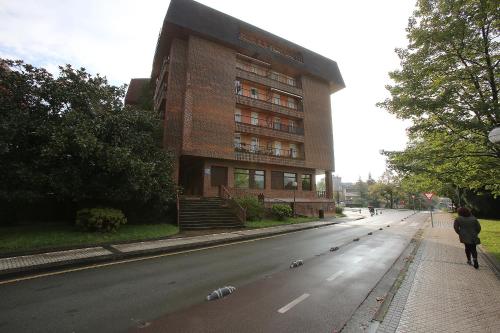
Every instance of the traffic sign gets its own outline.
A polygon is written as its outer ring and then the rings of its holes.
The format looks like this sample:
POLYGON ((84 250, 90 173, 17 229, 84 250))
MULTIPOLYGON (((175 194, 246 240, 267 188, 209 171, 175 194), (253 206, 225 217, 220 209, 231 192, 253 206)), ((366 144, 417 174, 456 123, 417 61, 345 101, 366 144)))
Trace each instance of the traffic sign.
POLYGON ((429 192, 425 193, 424 194, 428 200, 431 200, 434 194, 435 193, 429 192))

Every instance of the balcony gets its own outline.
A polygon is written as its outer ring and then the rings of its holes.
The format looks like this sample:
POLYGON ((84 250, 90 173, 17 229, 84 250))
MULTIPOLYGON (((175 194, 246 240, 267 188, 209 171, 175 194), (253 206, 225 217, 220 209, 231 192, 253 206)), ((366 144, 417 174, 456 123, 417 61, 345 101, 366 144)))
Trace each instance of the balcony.
POLYGON ((300 88, 296 79, 290 76, 285 75, 264 67, 241 61, 237 60, 236 64, 236 68, 246 72, 252 73, 262 77, 264 77, 295 88, 300 88))
POLYGON ((165 58, 162 64, 161 70, 159 75, 155 83, 154 102, 154 109, 158 111, 160 107, 162 102, 166 97, 167 75, 169 64, 169 59, 165 58))
POLYGON ((285 125, 274 121, 270 121, 267 119, 243 115, 235 114, 235 123, 239 124, 248 125, 254 127, 269 129, 276 131, 283 132, 295 135, 299 135, 304 136, 304 127, 299 127, 295 125, 289 126, 291 125, 285 125))
POLYGON ((283 149, 275 148, 268 146, 269 147, 242 143, 235 143, 235 152, 246 153, 275 157, 289 159, 304 160, 305 158, 304 154, 295 149, 283 149))
POLYGON ((266 110, 297 118, 304 118, 303 111, 302 102, 297 102, 293 104, 282 105, 277 103, 273 102, 272 94, 256 94, 249 90, 237 87, 236 92, 236 102, 239 104, 266 110))

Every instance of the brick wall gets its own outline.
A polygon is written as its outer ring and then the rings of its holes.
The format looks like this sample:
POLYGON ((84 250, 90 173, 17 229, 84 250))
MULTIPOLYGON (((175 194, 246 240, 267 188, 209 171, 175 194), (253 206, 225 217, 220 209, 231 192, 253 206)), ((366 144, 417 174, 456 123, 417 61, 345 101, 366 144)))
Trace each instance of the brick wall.
POLYGON ((174 173, 173 177, 176 182, 178 179, 178 158, 181 148, 181 142, 183 126, 183 109, 185 96, 186 82, 186 67, 187 45, 185 41, 178 39, 174 39, 170 51, 170 57, 169 72, 167 84, 166 99, 166 106, 164 124, 164 133, 163 142, 166 149, 172 151, 176 157, 174 161, 174 173))
POLYGON ((305 144, 306 167, 308 167, 325 170, 334 170, 333 142, 332 123, 330 95, 329 84, 309 76, 305 75, 302 78, 302 85, 304 96, 304 116, 305 144))
POLYGON ((234 134, 234 109, 235 105, 234 82, 236 70, 236 52, 221 45, 190 35, 188 43, 188 60, 184 125, 183 146, 183 153, 191 155, 225 158, 234 158, 233 138, 234 134))

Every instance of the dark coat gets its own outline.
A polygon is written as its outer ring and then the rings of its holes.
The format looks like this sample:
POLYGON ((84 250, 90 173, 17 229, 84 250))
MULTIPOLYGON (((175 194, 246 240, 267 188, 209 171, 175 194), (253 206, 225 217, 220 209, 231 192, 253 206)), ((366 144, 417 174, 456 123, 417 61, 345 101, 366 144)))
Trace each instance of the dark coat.
POLYGON ((455 219, 454 224, 454 228, 455 232, 459 235, 460 242, 467 244, 480 244, 480 239, 477 237, 481 230, 481 227, 477 219, 473 216, 465 217, 460 216, 455 219))

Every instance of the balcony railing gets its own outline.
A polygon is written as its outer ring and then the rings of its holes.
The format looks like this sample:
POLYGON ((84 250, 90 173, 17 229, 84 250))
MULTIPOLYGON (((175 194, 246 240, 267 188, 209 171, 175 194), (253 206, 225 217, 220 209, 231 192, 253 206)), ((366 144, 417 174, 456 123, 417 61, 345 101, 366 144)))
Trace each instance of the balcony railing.
POLYGON ((288 101, 286 104, 281 104, 281 100, 279 100, 271 93, 262 94, 257 90, 245 89, 239 86, 237 86, 234 92, 238 95, 261 101, 274 105, 278 105, 278 106, 290 109, 297 111, 303 111, 301 102, 292 102, 288 101))
POLYGON ((304 159, 304 155, 296 149, 282 149, 278 148, 255 145, 251 144, 239 143, 234 143, 235 151, 240 152, 256 154, 270 156, 285 158, 298 159, 304 159))
POLYGON ((155 97, 158 96, 159 92, 164 88, 164 85, 165 75, 168 70, 169 64, 169 58, 164 58, 161 69, 160 68, 160 73, 157 78, 155 85, 155 91, 154 95, 155 97))
POLYGON ((294 78, 288 76, 271 70, 269 69, 258 66, 240 61, 236 61, 236 67, 244 71, 256 74, 260 76, 268 78, 293 87, 298 87, 297 82, 294 78))
POLYGON ((234 114, 235 122, 238 123, 264 128, 266 128, 287 133, 300 135, 304 135, 304 129, 301 127, 286 125, 276 122, 272 120, 244 115, 234 114))

